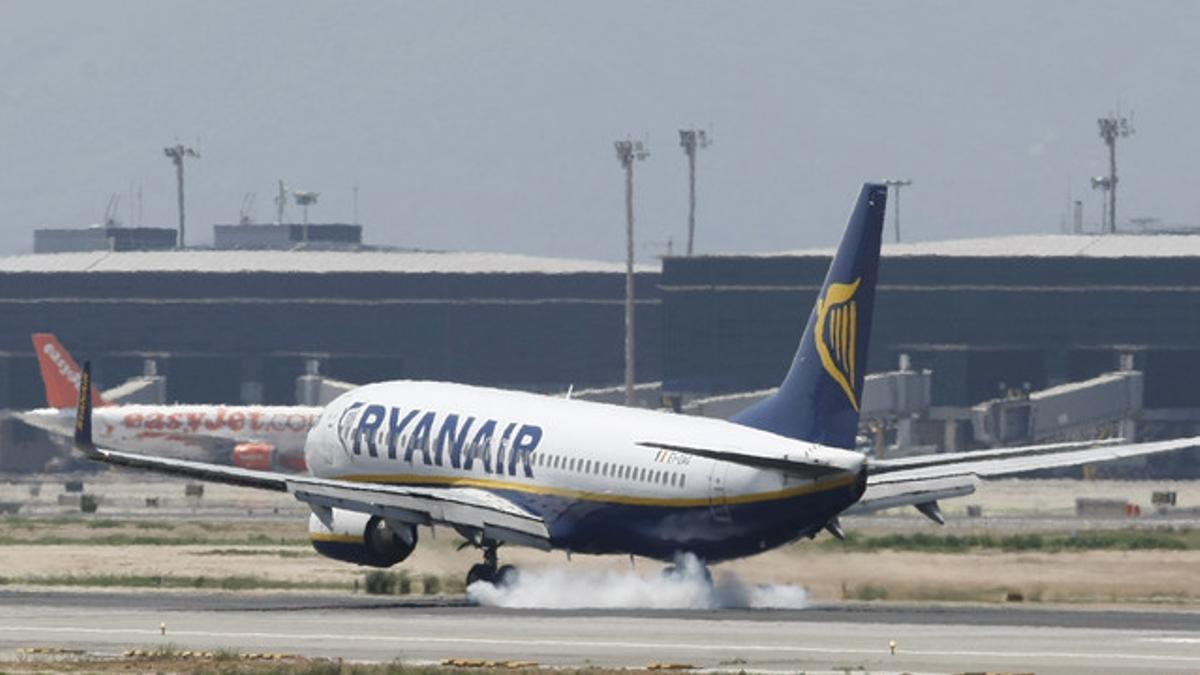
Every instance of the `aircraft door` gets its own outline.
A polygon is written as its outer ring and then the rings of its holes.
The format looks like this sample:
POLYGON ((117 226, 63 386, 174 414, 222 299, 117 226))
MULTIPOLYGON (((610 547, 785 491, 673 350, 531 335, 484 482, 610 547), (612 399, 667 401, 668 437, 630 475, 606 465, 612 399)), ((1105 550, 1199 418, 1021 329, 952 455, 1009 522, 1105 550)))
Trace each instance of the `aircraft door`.
POLYGON ((712 467, 709 478, 710 496, 710 512, 715 521, 728 522, 732 520, 731 514, 728 503, 726 486, 728 467, 727 463, 719 461, 712 461, 712 467))

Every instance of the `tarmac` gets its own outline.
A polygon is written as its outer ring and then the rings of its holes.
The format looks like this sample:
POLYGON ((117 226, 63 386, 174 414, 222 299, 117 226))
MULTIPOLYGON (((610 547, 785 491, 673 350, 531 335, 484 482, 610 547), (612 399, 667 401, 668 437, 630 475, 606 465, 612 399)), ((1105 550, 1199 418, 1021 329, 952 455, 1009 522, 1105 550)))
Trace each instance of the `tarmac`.
POLYGON ((0 655, 13 659, 20 648, 52 646, 114 656, 131 649, 173 648, 297 654, 379 662, 434 663, 453 658, 532 661, 549 666, 645 667, 652 663, 673 663, 734 672, 872 672, 1200 673, 1200 613, 1003 606, 840 603, 795 610, 512 610, 469 606, 457 599, 398 601, 392 598, 330 594, 269 594, 182 592, 80 592, 56 590, 0 590, 0 655))

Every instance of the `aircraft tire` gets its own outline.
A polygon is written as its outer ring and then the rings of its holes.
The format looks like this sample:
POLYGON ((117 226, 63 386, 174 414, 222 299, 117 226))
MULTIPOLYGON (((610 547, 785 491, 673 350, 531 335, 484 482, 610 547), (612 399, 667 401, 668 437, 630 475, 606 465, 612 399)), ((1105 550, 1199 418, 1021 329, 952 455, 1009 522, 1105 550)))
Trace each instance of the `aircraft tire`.
POLYGON ((481 563, 472 566, 468 572, 465 585, 469 586, 478 581, 482 581, 494 584, 497 577, 497 571, 495 567, 481 563))
MULTIPOLYGON (((687 576, 683 569, 673 564, 664 567, 660 574, 662 579, 672 581, 678 581, 685 580, 687 576)), ((711 572, 707 566, 703 566, 701 569, 704 583, 710 586, 714 583, 711 572)))
POLYGON ((500 567, 495 573, 493 583, 497 586, 511 586, 516 584, 520 577, 520 573, 518 568, 509 564, 500 567))

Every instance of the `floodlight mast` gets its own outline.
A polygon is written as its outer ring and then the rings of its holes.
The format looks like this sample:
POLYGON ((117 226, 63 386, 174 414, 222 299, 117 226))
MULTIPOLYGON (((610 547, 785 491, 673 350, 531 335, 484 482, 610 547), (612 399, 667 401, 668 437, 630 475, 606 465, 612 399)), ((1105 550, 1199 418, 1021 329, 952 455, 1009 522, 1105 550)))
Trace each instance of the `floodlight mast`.
POLYGON ((696 195, 695 188, 695 174, 697 149, 707 148, 711 141, 706 131, 693 129, 679 130, 680 138, 680 144, 688 158, 689 170, 689 200, 687 254, 688 258, 693 255, 694 243, 696 195))
POLYGON ((302 223, 303 243, 307 245, 309 237, 308 207, 318 201, 319 193, 316 192, 292 190, 292 195, 297 205, 301 206, 302 210, 302 223))
POLYGON ((186 247, 185 228, 184 168, 184 157, 200 158, 200 154, 193 149, 180 144, 164 148, 164 153, 176 166, 179 220, 179 233, 177 248, 181 249, 186 247))
POLYGON ((1108 205, 1107 222, 1104 229, 1111 233, 1115 233, 1116 193, 1118 182, 1116 166, 1116 142, 1118 138, 1127 138, 1135 132, 1130 118, 1119 117, 1119 111, 1097 120, 1100 135, 1109 150, 1109 173, 1107 179, 1107 189, 1108 205))
POLYGON ((626 406, 636 406, 635 381, 634 316, 634 224, 633 201, 633 162, 645 160, 649 156, 649 152, 644 142, 628 140, 614 142, 617 157, 625 172, 625 194, 627 249, 625 291, 625 367, 624 379, 626 406))
POLYGON ((911 185, 913 181, 910 179, 884 179, 884 184, 892 189, 895 197, 893 201, 893 210, 895 234, 895 240, 898 244, 901 240, 900 229, 900 188, 911 185))
POLYGON ((1090 179, 1091 186, 1093 190, 1097 190, 1102 193, 1101 206, 1101 214, 1100 233, 1108 231, 1109 227, 1109 197, 1114 187, 1111 176, 1097 176, 1090 179))
POLYGON ((292 190, 292 194, 296 204, 302 207, 302 221, 304 225, 308 225, 308 207, 313 204, 317 203, 320 194, 316 192, 292 190))

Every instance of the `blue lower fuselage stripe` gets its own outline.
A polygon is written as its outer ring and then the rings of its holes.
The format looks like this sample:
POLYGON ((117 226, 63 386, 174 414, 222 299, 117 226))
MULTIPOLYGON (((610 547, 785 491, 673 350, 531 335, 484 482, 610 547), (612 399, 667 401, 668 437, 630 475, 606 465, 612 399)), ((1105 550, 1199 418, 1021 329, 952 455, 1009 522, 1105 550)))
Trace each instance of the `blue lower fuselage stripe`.
POLYGON ((608 503, 508 490, 494 491, 545 520, 554 547, 580 553, 601 554, 625 553, 670 561, 677 553, 690 552, 711 563, 753 555, 802 537, 816 534, 835 516, 856 501, 862 492, 862 481, 775 500, 739 504, 684 507, 608 503))

